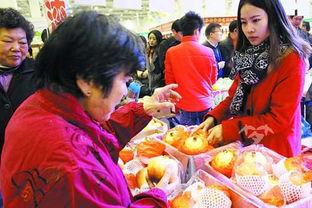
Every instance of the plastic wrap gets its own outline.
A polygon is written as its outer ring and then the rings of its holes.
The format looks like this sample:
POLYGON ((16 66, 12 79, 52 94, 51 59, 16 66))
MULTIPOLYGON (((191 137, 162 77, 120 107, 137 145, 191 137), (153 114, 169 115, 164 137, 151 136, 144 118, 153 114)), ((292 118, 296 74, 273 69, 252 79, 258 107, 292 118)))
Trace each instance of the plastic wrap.
MULTIPOLYGON (((173 194, 168 197, 170 201, 183 192, 187 192, 188 191, 192 193, 192 198, 193 198, 207 204, 207 201, 210 206, 206 206, 210 208, 223 207, 229 207, 229 203, 228 197, 224 198, 225 194, 220 191, 208 190, 209 191, 200 192, 196 195, 194 195, 195 191, 193 190, 199 186, 203 186, 200 184, 211 185, 216 185, 227 186, 225 184, 206 172, 202 170, 198 170, 191 179, 187 183, 180 186, 173 194), (216 200, 211 202, 206 199, 210 196, 209 195, 215 197, 216 200)), ((229 192, 231 200, 231 205, 230 207, 235 208, 240 208, 244 207, 253 208, 257 207, 256 204, 238 192, 234 190, 229 188, 229 192)), ((192 208, 199 208, 205 207, 200 202, 192 208)))
MULTIPOLYGON (((256 196, 246 191, 238 185, 236 181, 231 178, 229 178, 218 172, 212 168, 209 164, 211 160, 213 155, 212 155, 208 157, 207 158, 205 164, 203 167, 203 169, 221 181, 228 187, 245 197, 256 205, 256 207, 263 208, 270 208, 275 207, 275 206, 264 203, 263 201, 256 196)), ((241 149, 242 152, 247 151, 252 151, 254 150, 263 152, 268 155, 273 159, 273 163, 277 163, 285 158, 277 153, 261 145, 252 145, 241 149)), ((286 208, 305 208, 312 207, 312 194, 310 193, 306 194, 306 191, 305 193, 307 197, 286 205, 281 207, 286 208)), ((209 152, 215 154, 221 151, 225 148, 218 148, 213 151, 215 152, 209 152)))

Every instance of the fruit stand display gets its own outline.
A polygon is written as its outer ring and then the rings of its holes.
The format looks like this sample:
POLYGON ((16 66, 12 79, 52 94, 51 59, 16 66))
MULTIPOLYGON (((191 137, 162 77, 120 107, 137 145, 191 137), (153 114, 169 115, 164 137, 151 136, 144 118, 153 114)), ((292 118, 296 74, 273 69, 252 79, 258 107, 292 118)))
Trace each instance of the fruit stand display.
POLYGON ((192 207, 196 208, 203 207, 248 207, 271 208, 275 207, 292 208, 301 208, 312 207, 312 194, 311 190, 312 170, 311 154, 305 157, 309 162, 305 162, 303 157, 286 158, 261 145, 251 145, 244 148, 239 141, 215 148, 209 145, 206 139, 206 133, 200 130, 193 133, 195 126, 179 126, 169 129, 166 124, 154 118, 147 127, 128 143, 133 147, 127 147, 120 152, 121 164, 130 188, 134 194, 138 193, 153 187, 161 187, 161 179, 166 169, 168 163, 172 169, 170 179, 171 191, 175 190, 174 194, 167 191, 171 207, 192 207), (221 198, 222 204, 217 206, 215 200, 221 198))
POLYGON ((225 184, 206 172, 202 170, 198 170, 190 180, 187 184, 182 185, 177 191, 170 196, 169 203, 171 208, 177 208, 188 207, 201 208, 206 207, 217 208, 242 208, 240 207, 249 208, 253 208, 257 207, 256 204, 235 190, 227 187, 225 184))
POLYGON ((311 170, 306 170, 301 162, 300 157, 286 158, 260 145, 253 145, 236 150, 229 148, 225 148, 215 149, 214 155, 208 156, 202 168, 216 178, 223 182, 229 187, 252 201, 260 208, 279 207, 290 208, 312 207, 311 183, 312 175, 311 170), (237 151, 232 156, 228 156, 228 152, 232 152, 237 151), (222 160, 218 159, 220 156, 225 158, 222 160))

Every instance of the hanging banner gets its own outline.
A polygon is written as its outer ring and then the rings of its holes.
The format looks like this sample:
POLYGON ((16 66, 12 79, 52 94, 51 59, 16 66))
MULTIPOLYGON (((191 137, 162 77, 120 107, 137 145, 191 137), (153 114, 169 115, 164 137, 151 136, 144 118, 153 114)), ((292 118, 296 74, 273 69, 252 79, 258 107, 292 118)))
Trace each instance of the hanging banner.
POLYGON ((48 22, 48 28, 54 30, 57 26, 59 24, 65 20, 68 14, 69 6, 67 2, 67 0, 44 0, 44 12, 48 22))

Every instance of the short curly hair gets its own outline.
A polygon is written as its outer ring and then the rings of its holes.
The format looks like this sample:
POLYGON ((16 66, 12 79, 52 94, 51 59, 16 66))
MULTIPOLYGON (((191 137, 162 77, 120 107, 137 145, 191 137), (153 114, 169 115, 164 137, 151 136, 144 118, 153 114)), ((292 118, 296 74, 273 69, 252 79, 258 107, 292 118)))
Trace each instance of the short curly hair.
POLYGON ((28 21, 23 17, 21 13, 16 10, 12 8, 0 8, 0 28, 12 29, 19 28, 23 29, 25 31, 28 44, 29 46, 32 41, 34 36, 34 28, 33 24, 28 21))

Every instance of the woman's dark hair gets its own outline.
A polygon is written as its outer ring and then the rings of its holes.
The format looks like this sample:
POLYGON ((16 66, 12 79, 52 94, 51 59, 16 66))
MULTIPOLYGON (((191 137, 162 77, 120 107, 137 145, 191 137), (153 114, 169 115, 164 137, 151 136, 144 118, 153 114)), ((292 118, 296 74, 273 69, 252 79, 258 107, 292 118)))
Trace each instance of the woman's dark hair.
POLYGON ((149 32, 148 35, 148 39, 150 35, 150 34, 154 34, 156 38, 157 42, 157 46, 158 45, 161 43, 162 39, 163 39, 162 34, 159 30, 153 30, 149 32))
POLYGON ((22 28, 25 32, 28 45, 30 45, 33 39, 34 35, 34 26, 28 21, 16 10, 12 8, 0 8, 0 28, 11 29, 22 28))
POLYGON ((248 40, 244 34, 242 30, 241 17, 241 11, 242 7, 246 4, 250 4, 256 7, 263 9, 267 13, 268 17, 268 21, 270 34, 269 38, 270 44, 270 63, 275 67, 278 63, 282 54, 280 54, 280 42, 288 44, 294 48, 298 53, 302 57, 307 57, 311 52, 311 48, 308 43, 299 37, 295 29, 289 21, 284 9, 279 0, 240 0, 238 8, 238 26, 239 30, 237 46, 237 51, 243 52, 250 44, 248 40))
POLYGON ((81 78, 88 82, 92 82, 97 86, 101 88, 106 98, 111 91, 114 78, 122 72, 130 75, 136 72, 136 69, 143 67, 145 64, 145 59, 143 45, 138 37, 122 26, 113 18, 98 13, 93 11, 84 11, 74 16, 67 19, 52 33, 37 56, 35 73, 38 89, 45 88, 57 93, 60 92, 70 93, 78 98, 84 96, 76 83, 77 78, 81 78))
POLYGON ((198 29, 200 32, 203 25, 203 20, 199 15, 192 11, 188 11, 180 20, 180 23, 181 29, 183 36, 193 35, 194 34, 194 30, 197 29, 198 29))

